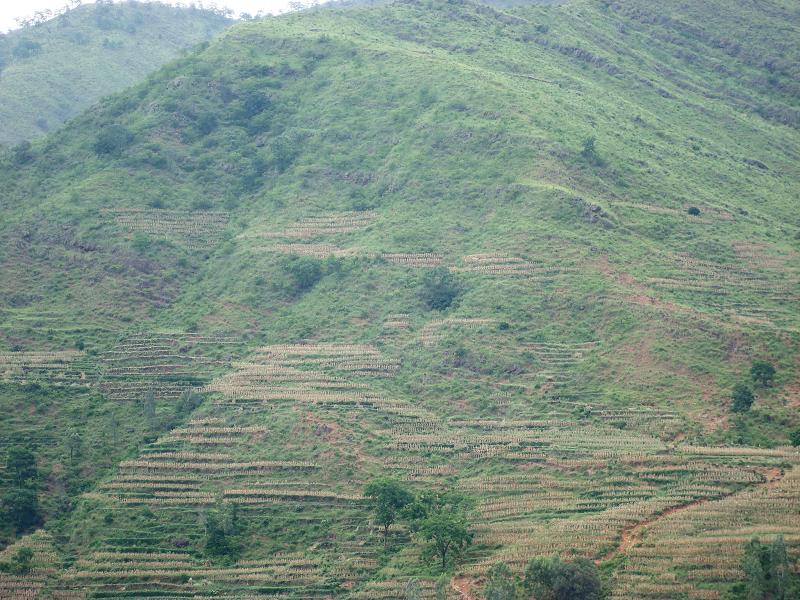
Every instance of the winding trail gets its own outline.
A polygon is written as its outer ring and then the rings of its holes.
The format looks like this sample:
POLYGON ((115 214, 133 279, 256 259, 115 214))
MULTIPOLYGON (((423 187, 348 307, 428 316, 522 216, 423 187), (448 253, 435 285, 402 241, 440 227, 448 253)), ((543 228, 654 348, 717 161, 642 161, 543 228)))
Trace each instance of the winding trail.
MULTIPOLYGON (((607 553, 601 558, 595 561, 596 564, 612 559, 617 555, 626 553, 641 541, 643 531, 656 522, 678 512, 690 509, 708 502, 727 498, 752 489, 752 486, 719 497, 699 499, 688 503, 668 508, 662 512, 647 520, 632 524, 623 528, 619 545, 607 553)), ((771 487, 783 478, 783 471, 778 468, 773 468, 763 473, 765 480, 755 486, 764 485, 771 487)))

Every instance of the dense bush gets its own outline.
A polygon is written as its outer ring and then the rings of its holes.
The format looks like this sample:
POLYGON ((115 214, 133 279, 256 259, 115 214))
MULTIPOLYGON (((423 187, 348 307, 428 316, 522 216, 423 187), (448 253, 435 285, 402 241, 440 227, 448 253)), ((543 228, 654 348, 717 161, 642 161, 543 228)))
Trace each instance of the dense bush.
POLYGON ((519 583, 509 567, 504 563, 498 563, 490 568, 487 575, 487 582, 484 591, 484 596, 486 600, 518 600, 521 596, 521 591, 519 583))
POLYGON ((734 388, 732 394, 732 401, 733 399, 732 410, 735 412, 745 412, 749 411, 755 399, 752 391, 746 384, 739 383, 734 388))
POLYGON ((581 558, 568 562, 562 561, 560 557, 554 556, 549 558, 541 557, 535 559, 528 565, 525 575, 525 590, 538 600, 599 600, 602 596, 602 585, 596 565, 588 559, 581 558))
POLYGON ((22 59, 31 57, 37 54, 41 48, 41 44, 26 38, 23 38, 17 43, 12 52, 15 58, 22 59))
POLYGON ((5 572, 17 575, 24 575, 30 572, 33 555, 33 550, 28 547, 21 547, 11 557, 9 561, 0 562, 0 572, 5 572))
POLYGON ((800 429, 796 429, 790 433, 789 439, 791 444, 796 447, 800 447, 800 429))
POLYGON ((757 384, 766 387, 773 383, 776 371, 773 365, 767 361, 761 360, 757 360, 752 363, 750 372, 752 380, 757 384))
POLYGON ((422 299, 430 309, 439 310, 445 310, 453 304, 462 291, 462 286, 453 274, 445 267, 438 267, 426 273, 423 279, 423 288, 421 294, 422 299))
POLYGON ((292 256, 283 262, 283 269, 289 276, 292 282, 292 288, 295 293, 302 293, 311 289, 322 279, 323 275, 322 263, 319 259, 303 256, 292 256))
POLYGON ((792 571, 784 538, 779 534, 770 545, 762 544, 758 538, 753 538, 745 547, 745 551, 742 563, 742 570, 745 575, 745 582, 734 587, 732 597, 750 600, 788 600, 800 597, 800 577, 792 571))
POLYGON ((133 133, 123 126, 118 124, 113 124, 106 127, 103 127, 97 136, 93 148, 97 154, 117 156, 126 148, 130 145, 134 138, 133 133))

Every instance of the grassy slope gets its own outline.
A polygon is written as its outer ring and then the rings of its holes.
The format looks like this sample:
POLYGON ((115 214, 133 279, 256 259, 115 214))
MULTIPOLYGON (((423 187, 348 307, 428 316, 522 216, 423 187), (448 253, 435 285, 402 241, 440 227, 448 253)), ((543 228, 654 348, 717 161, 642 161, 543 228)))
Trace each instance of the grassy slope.
MULTIPOLYGON (((700 14, 681 14, 685 7, 627 3, 623 13, 587 1, 554 8, 517 8, 505 13, 462 4, 395 4, 390 7, 342 11, 317 10, 235 27, 204 51, 173 64, 37 144, 31 162, 3 166, 19 173, 3 196, 3 343, 28 350, 69 348, 80 340, 100 357, 131 330, 222 332, 243 339, 234 357, 261 345, 312 340, 372 343, 403 365, 389 380, 362 380, 382 395, 422 407, 435 427, 461 438, 453 418, 576 419, 580 440, 600 430, 600 449, 614 450, 625 426, 642 449, 662 461, 666 443, 779 445, 796 425, 798 224, 796 212, 798 136, 791 124, 796 46, 786 46, 798 21, 790 4, 770 3, 755 14, 719 2, 700 14), (422 272, 366 258, 341 258, 312 290, 300 295, 289 291, 284 256, 266 249, 276 241, 264 237, 308 215, 366 208, 376 210, 377 221, 362 231, 320 239, 361 253, 438 252, 453 266, 465 255, 495 251, 565 269, 552 279, 503 279, 464 274, 465 294, 445 316, 492 318, 511 327, 487 326, 475 333, 456 330, 431 347, 418 343, 424 325, 443 316, 426 310, 418 297, 422 272), (153 205, 200 214, 206 207, 230 212, 230 224, 219 241, 201 252, 187 251, 176 237, 168 242, 124 234, 100 208, 146 208, 153 205), (728 392, 759 356, 779 366, 778 385, 760 393, 755 411, 742 419, 728 419, 728 392), (601 342, 558 386, 541 376, 546 367, 529 343, 601 342), (682 256, 744 268, 716 281, 725 290, 687 290, 656 279, 691 278, 682 256), (92 149, 97 133, 114 122, 136 134, 119 158, 98 157, 92 149), (649 408, 653 417, 610 427, 598 411, 649 408), (386 339, 381 324, 392 313, 410 313, 411 331, 386 339), (579 155, 585 139, 594 135, 600 161, 579 155), (754 259, 742 258, 742 242, 756 244, 754 259), (215 116, 213 130, 201 127, 205 115, 215 116), (756 22, 761 35, 739 34, 756 22), (686 215, 688 205, 701 208, 697 219, 686 215), (733 49, 725 38, 747 40, 733 49)), ((393 416, 285 403, 238 415, 208 402, 197 413, 240 425, 270 426, 268 438, 253 446, 244 439, 231 450, 237 458, 312 460, 323 468, 306 480, 350 493, 396 455, 393 416)), ((85 499, 59 529, 70 550, 86 557, 88 548, 167 548, 180 536, 200 551, 196 508, 138 510, 95 495, 85 499)), ((352 545, 376 543, 348 524, 363 517, 359 507, 295 505, 295 516, 281 508, 249 512, 240 539, 247 558, 262 559, 276 550, 303 550, 322 540, 338 539, 325 557, 348 556, 352 545)), ((80 429, 99 449, 112 443, 98 431, 121 410, 131 446, 143 438, 144 419, 136 403, 90 402, 94 387, 62 389, 68 397, 25 420, 34 434, 53 422, 80 429)), ((526 464, 524 472, 568 488, 568 493, 591 498, 614 477, 638 479, 631 465, 568 466, 575 449, 552 441, 552 465, 526 464)), ((472 477, 520 474, 502 458, 436 450, 424 461, 455 466, 464 486, 472 477)), ((402 551, 385 570, 362 573, 356 581, 418 571, 415 558, 402 551)), ((559 510, 515 517, 518 531, 570 513, 559 510)), ((46 465, 65 463, 64 441, 41 449, 46 465)), ((722 459, 723 467, 767 468, 759 459, 722 459)), ((24 407, 26 389, 11 385, 3 401, 24 407)), ((581 553, 602 557, 613 542, 600 537, 581 553)), ((483 547, 470 560, 512 551, 483 547)), ((652 492, 663 500, 672 492, 666 483, 652 492)), ((551 532, 519 535, 562 537, 556 521, 551 532)), ((173 403, 159 402, 159 415, 173 414, 173 403)), ((91 471, 96 459, 89 454, 78 466, 91 471)), ((151 449, 176 447, 166 438, 151 449)), ((735 481, 717 493, 737 492, 735 481)), ((572 518, 595 518, 591 510, 572 518)))
POLYGON ((134 5, 123 4, 112 6, 87 5, 39 25, 17 30, 0 37, 0 143, 11 144, 27 139, 33 139, 58 128, 62 123, 89 107, 102 97, 120 90, 142 79, 145 75, 177 56, 182 50, 209 39, 229 24, 228 20, 211 12, 193 9, 178 9, 161 5, 146 4, 134 5), (29 56, 14 52, 27 42, 36 44, 40 47, 29 56))

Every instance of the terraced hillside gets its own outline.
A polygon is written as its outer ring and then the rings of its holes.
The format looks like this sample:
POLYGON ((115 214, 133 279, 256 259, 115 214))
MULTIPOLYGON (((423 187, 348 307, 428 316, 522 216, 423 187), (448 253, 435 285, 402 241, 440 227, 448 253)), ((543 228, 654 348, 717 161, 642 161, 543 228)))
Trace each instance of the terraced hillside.
POLYGON ((10 145, 39 137, 58 128, 67 120, 88 108, 101 98, 132 85, 188 48, 208 40, 232 22, 219 11, 171 7, 164 4, 128 2, 115 4, 101 2, 79 6, 48 20, 42 15, 22 28, 0 36, 0 143, 10 145))
MULTIPOLYGON (((800 552, 800 456, 789 440, 799 426, 800 254, 797 107, 798 10, 792 3, 575 2, 497 9, 466 2, 400 2, 370 8, 318 9, 237 25, 211 43, 33 145, 28 154, 3 155, 0 236, 0 378, 6 455, 30 447, 37 458, 41 526, 28 536, 6 524, 3 561, 32 546, 30 578, 6 572, 0 586, 10 597, 99 598, 391 598, 478 597, 490 567, 501 560, 519 574, 532 558, 554 554, 597 561, 612 598, 744 598, 742 556, 753 535, 768 543, 782 534, 795 570, 800 552), (416 492, 455 488, 472 500, 473 543, 440 583, 439 565, 422 559, 420 537, 394 524, 385 543, 363 491, 378 477, 394 477, 416 492), (734 385, 749 385, 757 396, 750 410, 732 412, 734 385), (775 366, 774 382, 755 383, 749 370, 755 360, 775 366)), ((6 468, 3 493, 18 485, 6 468)))

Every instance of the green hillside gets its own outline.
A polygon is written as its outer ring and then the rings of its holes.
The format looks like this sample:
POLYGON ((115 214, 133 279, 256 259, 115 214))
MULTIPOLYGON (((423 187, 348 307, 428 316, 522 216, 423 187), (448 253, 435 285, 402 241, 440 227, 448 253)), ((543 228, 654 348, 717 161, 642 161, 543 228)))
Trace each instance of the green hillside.
POLYGON ((6 468, 3 476, 5 561, 31 547, 36 575, 0 574, 1 589, 56 598, 479 598, 492 565, 502 561, 519 575, 536 556, 586 557, 598 564, 609 598, 746 598, 745 545, 755 536, 768 545, 783 535, 794 572, 800 552, 799 376, 800 264, 798 84, 800 9, 792 2, 575 2, 497 9, 467 2, 402 2, 362 8, 322 8, 232 26, 206 47, 177 60, 32 145, 5 152, 0 167, 0 371, 6 468), (453 489, 466 497, 472 544, 444 569, 425 553, 424 531, 393 523, 385 540, 363 494, 367 483, 390 476, 416 494, 453 489), (40 508, 15 523, 9 511, 35 492, 40 508), (37 475, 21 474, 28 451, 36 455, 37 475), (758 379, 760 360, 775 368, 774 378, 758 379))
POLYGON ((178 56, 183 50, 208 40, 231 23, 218 11, 195 8, 177 8, 155 3, 131 3, 118 4, 102 3, 85 5, 68 11, 53 19, 33 24, 0 36, 0 143, 10 145, 42 136, 89 107, 104 96, 117 92, 139 81, 149 73, 178 56))

